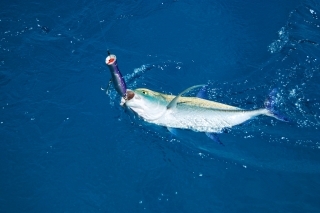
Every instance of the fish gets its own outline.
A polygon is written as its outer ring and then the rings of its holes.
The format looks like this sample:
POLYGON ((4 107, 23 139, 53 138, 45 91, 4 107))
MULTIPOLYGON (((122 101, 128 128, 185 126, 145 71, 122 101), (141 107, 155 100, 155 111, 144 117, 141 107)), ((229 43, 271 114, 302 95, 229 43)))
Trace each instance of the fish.
MULTIPOLYGON (((203 87, 206 85, 196 85, 185 90, 176 96, 172 95, 169 95, 143 88, 139 88, 134 90, 127 90, 127 100, 122 99, 122 103, 141 117, 146 122, 166 127, 170 130, 173 129, 189 129, 198 132, 204 132, 210 138, 220 143, 219 139, 216 137, 216 133, 220 133, 225 129, 241 124, 257 116, 264 115, 272 117, 282 121, 289 121, 285 117, 281 115, 274 110, 275 98, 276 91, 272 91, 265 102, 265 108, 247 110, 237 107, 213 101, 208 100, 198 97, 181 97, 186 93, 196 88, 203 87)), ((199 94, 204 93, 201 90, 199 94)))
POLYGON ((126 98, 126 94, 127 88, 125 81, 118 67, 116 55, 110 54, 108 50, 108 57, 106 58, 105 62, 108 66, 110 70, 111 76, 107 90, 108 92, 109 87, 112 82, 115 89, 121 97, 126 98))

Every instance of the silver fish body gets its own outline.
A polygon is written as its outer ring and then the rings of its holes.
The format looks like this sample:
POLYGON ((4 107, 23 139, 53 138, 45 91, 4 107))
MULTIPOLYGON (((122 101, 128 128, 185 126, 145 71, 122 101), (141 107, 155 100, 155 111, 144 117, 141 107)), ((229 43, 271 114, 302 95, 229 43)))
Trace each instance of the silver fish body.
POLYGON ((164 94, 147 89, 137 89, 133 91, 128 91, 131 97, 131 99, 125 101, 126 106, 130 108, 146 121, 155 124, 171 128, 189 129, 200 132, 215 133, 221 132, 224 128, 228 128, 242 123, 259 115, 265 115, 275 117, 269 110, 264 108, 255 110, 246 110, 236 107, 216 102, 194 97, 179 97, 175 107, 167 108, 176 96, 164 94))

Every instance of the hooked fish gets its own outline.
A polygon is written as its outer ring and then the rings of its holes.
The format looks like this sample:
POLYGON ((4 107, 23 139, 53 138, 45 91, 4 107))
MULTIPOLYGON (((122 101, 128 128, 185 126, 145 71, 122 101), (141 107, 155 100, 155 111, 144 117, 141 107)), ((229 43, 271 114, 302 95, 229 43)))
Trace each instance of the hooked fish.
MULTIPOLYGON (((199 132, 204 132, 212 139, 216 140, 215 133, 220 133, 223 129, 232 127, 260 115, 270 116, 282 121, 287 121, 287 119, 275 112, 273 108, 275 101, 274 99, 275 91, 271 92, 268 98, 265 102, 265 108, 251 110, 247 110, 217 102, 206 100, 199 97, 182 97, 182 95, 196 88, 206 86, 204 85, 196 85, 185 90, 176 96, 163 94, 158 92, 143 88, 132 90, 127 90, 127 100, 122 99, 122 103, 135 112, 147 122, 166 127, 170 130, 171 128, 188 129, 199 132)), ((198 93, 201 94, 202 90, 198 93)))

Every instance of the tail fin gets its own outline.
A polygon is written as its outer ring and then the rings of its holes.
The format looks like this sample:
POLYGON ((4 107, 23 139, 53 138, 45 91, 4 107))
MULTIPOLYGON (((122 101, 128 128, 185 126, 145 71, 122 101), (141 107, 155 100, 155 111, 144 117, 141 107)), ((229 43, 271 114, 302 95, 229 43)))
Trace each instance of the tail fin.
POLYGON ((288 122, 290 121, 284 116, 277 112, 274 108, 276 101, 277 89, 273 89, 269 94, 269 95, 266 99, 264 103, 265 108, 269 111, 268 112, 267 115, 275 118, 281 121, 288 122))

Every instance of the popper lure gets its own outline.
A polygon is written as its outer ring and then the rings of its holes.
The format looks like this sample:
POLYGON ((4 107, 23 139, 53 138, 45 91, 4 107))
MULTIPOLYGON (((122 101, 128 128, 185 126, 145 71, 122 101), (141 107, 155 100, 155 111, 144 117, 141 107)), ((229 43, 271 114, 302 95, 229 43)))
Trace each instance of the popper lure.
POLYGON ((114 54, 110 54, 108 50, 108 56, 105 61, 105 62, 108 66, 110 70, 111 76, 108 87, 108 89, 111 83, 112 82, 115 89, 118 93, 119 95, 125 99, 126 99, 126 93, 127 89, 126 84, 122 75, 118 67, 117 60, 116 56, 114 54))

